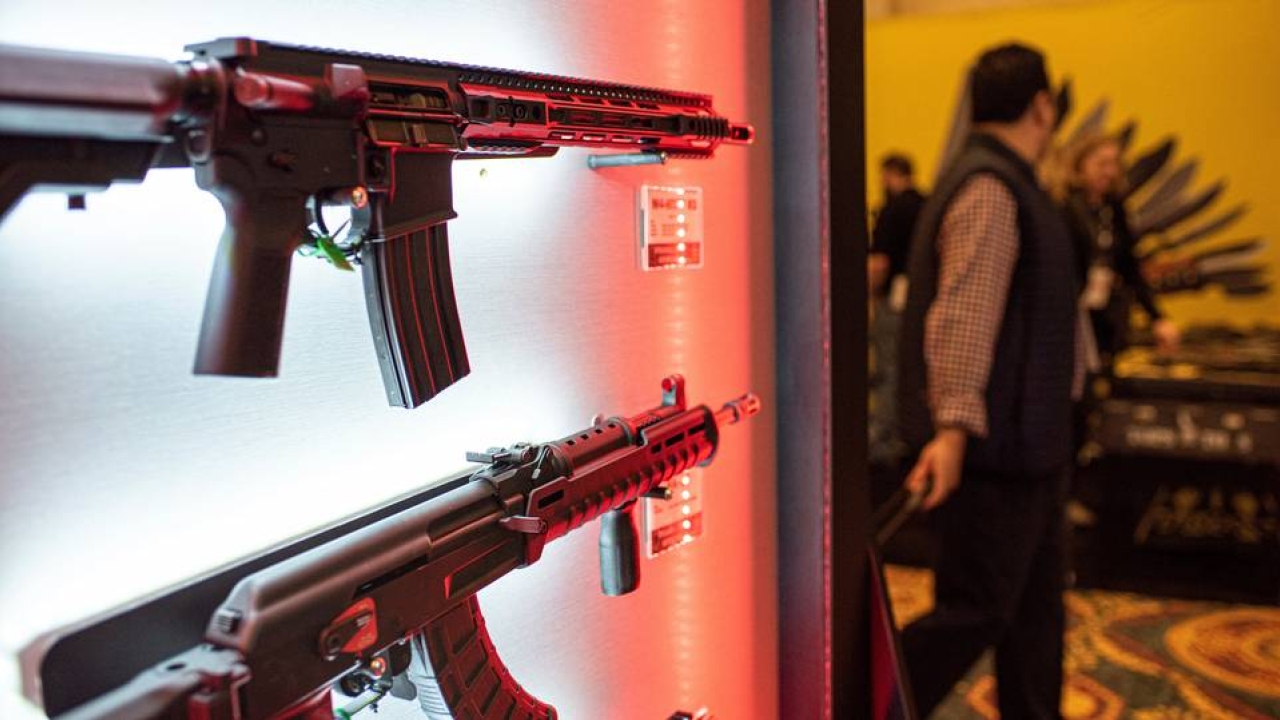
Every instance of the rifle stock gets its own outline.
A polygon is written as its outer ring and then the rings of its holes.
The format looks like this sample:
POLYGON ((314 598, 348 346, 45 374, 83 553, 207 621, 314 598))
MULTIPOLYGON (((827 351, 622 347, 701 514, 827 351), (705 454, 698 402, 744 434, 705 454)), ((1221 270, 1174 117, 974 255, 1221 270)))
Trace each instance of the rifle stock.
POLYGON ((157 143, 148 141, 118 142, 91 139, 69 140, 62 138, 23 138, 4 135, 0 129, 0 219, 33 187, 44 185, 80 191, 105 187, 116 181, 141 181, 153 165, 160 148, 157 143))

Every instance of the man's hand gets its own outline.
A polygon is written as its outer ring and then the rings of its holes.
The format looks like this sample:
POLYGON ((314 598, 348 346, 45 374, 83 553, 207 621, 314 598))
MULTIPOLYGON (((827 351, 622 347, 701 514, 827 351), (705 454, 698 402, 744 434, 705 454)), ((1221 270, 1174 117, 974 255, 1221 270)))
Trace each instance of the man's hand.
POLYGON ((957 428, 943 428, 937 432, 936 437, 924 447, 915 466, 906 479, 905 486, 914 493, 923 492, 928 487, 928 495, 924 498, 923 508, 928 510, 938 506, 957 488, 960 482, 967 437, 964 430, 957 428))
POLYGON ((1170 320, 1163 318, 1155 321, 1152 326, 1152 331, 1158 351, 1162 353, 1171 353, 1177 350, 1180 344, 1181 334, 1177 326, 1170 320))
POLYGON ((890 260, 887 254, 876 252, 868 253, 867 260, 868 290, 869 294, 874 295, 881 292, 888 280, 890 267, 890 260))

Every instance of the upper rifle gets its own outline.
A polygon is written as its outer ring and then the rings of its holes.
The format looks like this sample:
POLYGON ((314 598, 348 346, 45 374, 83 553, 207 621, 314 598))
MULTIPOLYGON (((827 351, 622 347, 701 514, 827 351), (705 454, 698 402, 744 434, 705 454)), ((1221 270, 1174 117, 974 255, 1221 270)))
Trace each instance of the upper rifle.
POLYGON ((308 243, 339 265, 360 264, 373 340, 389 403, 414 408, 468 374, 470 368, 455 298, 445 222, 455 217, 450 169, 455 158, 544 157, 566 146, 649 153, 676 158, 709 158, 721 144, 749 144, 754 130, 715 114, 709 95, 400 57, 285 45, 243 38, 226 38, 186 47, 193 57, 179 62, 0 45, 0 217, 33 187, 69 192, 73 206, 83 206, 83 192, 119 181, 140 181, 155 167, 193 167, 198 186, 216 195, 227 215, 209 286, 194 367, 196 374, 271 376, 277 375, 292 255, 308 243), (331 237, 322 208, 335 205, 351 209, 351 224, 344 241, 331 237))

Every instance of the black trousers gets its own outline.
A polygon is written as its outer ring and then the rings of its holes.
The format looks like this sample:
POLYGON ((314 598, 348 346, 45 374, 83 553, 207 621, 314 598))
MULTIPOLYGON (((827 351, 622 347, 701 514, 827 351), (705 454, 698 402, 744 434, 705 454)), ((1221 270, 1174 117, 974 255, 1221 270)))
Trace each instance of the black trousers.
POLYGON ((926 718, 988 648, 994 647, 998 702, 1002 720, 1058 718, 1061 697, 1064 622, 1065 542, 1063 519, 1066 472, 1040 478, 1000 477, 966 469, 958 490, 933 513, 940 546, 935 571, 935 610, 903 629, 902 645, 919 714, 926 718))

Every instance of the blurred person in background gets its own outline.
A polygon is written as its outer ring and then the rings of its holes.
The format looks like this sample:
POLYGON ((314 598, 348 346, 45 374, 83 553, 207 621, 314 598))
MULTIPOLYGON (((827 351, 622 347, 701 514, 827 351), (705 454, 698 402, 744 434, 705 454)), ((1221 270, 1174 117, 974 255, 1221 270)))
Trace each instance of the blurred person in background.
POLYGON ((915 185, 913 162, 903 153, 889 153, 882 159, 880 177, 883 190, 884 201, 876 216, 868 259, 868 277, 871 294, 876 300, 889 299, 894 281, 905 275, 912 234, 925 199, 915 185))
POLYGON ((898 408, 904 440, 920 454, 905 486, 924 495, 938 537, 934 611, 903 629, 903 648, 918 711, 926 717, 988 648, 994 648, 998 705, 1002 718, 1060 718, 1063 656, 1065 559, 1064 510, 1065 486, 1072 455, 1072 405, 1084 383, 1083 316, 1079 309, 1076 247, 1061 211, 1041 185, 1034 169, 1047 150, 1058 116, 1042 53, 1013 43, 984 52, 970 71, 969 86, 973 131, 922 209, 909 261, 908 299, 902 317, 898 408))
MULTIPOLYGON (((1112 373, 1114 358, 1127 347, 1134 301, 1148 316, 1156 346, 1161 353, 1175 351, 1181 339, 1177 326, 1163 315, 1155 301, 1154 293, 1143 275, 1135 251, 1138 239, 1132 232, 1124 201, 1127 190, 1125 169, 1122 159, 1123 145, 1118 137, 1094 132, 1056 151, 1054 162, 1046 164, 1045 172, 1054 198, 1059 202, 1077 247, 1078 271, 1082 289, 1080 301, 1089 318, 1091 353, 1090 370, 1106 377, 1112 373)), ((1079 486, 1067 505, 1067 518, 1075 526, 1092 526, 1098 521, 1095 509, 1101 498, 1082 497, 1079 486)), ((1087 386, 1075 413, 1075 445, 1078 452, 1086 441, 1088 417, 1094 408, 1095 397, 1087 386)))
POLYGON ((885 201, 876 215, 867 262, 868 285, 871 303, 870 345, 872 353, 870 386, 871 412, 868 425, 871 463, 882 466, 895 466, 905 453, 898 438, 896 413, 897 341, 900 314, 905 298, 905 273, 912 235, 925 198, 915 186, 913 164, 910 158, 900 153, 889 153, 882 159, 880 177, 885 201))
POLYGON ((1154 293, 1142 274, 1135 253, 1137 239, 1132 233, 1124 203, 1125 177, 1120 140, 1114 136, 1095 134, 1074 143, 1063 151, 1065 168, 1058 174, 1063 180, 1051 190, 1062 208, 1078 248, 1080 273, 1083 289, 1081 301, 1089 313, 1102 371, 1109 374, 1111 361, 1127 344, 1132 304, 1135 300, 1150 319, 1152 331, 1158 350, 1168 352, 1177 348, 1181 337, 1177 326, 1161 312, 1154 299, 1154 293))

